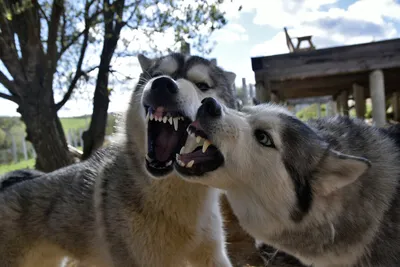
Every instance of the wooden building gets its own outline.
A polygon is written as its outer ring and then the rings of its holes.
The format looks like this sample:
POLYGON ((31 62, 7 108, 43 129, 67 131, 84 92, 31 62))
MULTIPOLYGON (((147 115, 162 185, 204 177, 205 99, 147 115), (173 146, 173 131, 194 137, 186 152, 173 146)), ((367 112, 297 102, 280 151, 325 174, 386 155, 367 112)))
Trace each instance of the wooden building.
MULTIPOLYGON (((251 58, 256 84, 256 97, 261 102, 273 101, 280 102, 286 99, 293 99, 310 97, 331 96, 336 102, 339 111, 344 114, 348 114, 348 99, 354 99, 357 117, 364 117, 366 110, 365 98, 371 98, 373 121, 378 126, 386 125, 386 101, 391 99, 394 112, 394 119, 400 121, 400 107, 399 103, 400 85, 400 39, 393 39, 383 41, 322 49, 303 49, 299 51, 294 50, 290 53, 270 56, 251 58)), ((290 38, 287 34, 287 43, 290 38)))

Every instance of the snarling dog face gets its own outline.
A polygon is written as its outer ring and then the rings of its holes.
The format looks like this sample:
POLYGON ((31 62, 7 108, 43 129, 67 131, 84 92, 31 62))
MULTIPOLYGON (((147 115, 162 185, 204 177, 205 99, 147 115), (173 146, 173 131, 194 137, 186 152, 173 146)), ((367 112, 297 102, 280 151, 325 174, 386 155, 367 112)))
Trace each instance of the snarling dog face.
MULTIPOLYGON (((311 128, 299 120, 285 109, 276 105, 267 104, 250 107, 238 111, 227 108, 215 98, 206 98, 198 111, 196 119, 187 129, 197 138, 204 138, 208 147, 207 152, 202 154, 197 151, 179 155, 177 159, 185 164, 191 161, 195 161, 190 169, 177 167, 177 170, 185 180, 224 189, 231 192, 243 193, 243 198, 248 198, 253 204, 258 199, 264 210, 268 210, 270 215, 283 220, 300 221, 311 208, 313 198, 329 198, 338 190, 355 181, 369 166, 369 161, 362 157, 343 154, 330 148, 327 142, 311 128)), ((245 213, 252 213, 249 209, 245 213)))
POLYGON ((233 107, 234 100, 232 87, 235 79, 235 74, 223 70, 217 66, 215 61, 210 61, 204 58, 196 56, 188 56, 175 53, 160 58, 152 59, 148 58, 143 55, 138 56, 139 62, 143 72, 132 99, 127 123, 129 130, 128 134, 136 149, 140 151, 147 171, 154 177, 163 177, 169 174, 173 169, 173 163, 176 158, 176 154, 180 152, 184 146, 190 147, 195 144, 187 144, 187 128, 194 119, 203 98, 212 96, 228 106, 233 107))

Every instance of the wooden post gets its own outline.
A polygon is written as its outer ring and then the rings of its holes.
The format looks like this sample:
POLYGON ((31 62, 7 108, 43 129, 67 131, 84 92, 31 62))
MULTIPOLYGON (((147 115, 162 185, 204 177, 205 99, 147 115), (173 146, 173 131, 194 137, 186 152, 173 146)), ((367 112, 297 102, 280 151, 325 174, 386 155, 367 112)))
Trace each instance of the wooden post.
POLYGON ((343 115, 348 116, 349 116, 349 112, 348 99, 348 92, 347 90, 343 90, 340 94, 339 96, 340 100, 340 104, 343 115))
POLYGON ((246 79, 244 78, 242 78, 242 88, 243 92, 242 90, 243 94, 243 105, 247 105, 249 101, 248 100, 248 92, 247 88, 246 79))
POLYGON ((342 111, 341 100, 339 96, 337 96, 336 101, 336 113, 341 115, 342 113, 342 111))
POLYGON ((356 115, 359 118, 364 119, 365 117, 366 109, 366 105, 365 92, 363 87, 357 84, 353 84, 353 94, 355 103, 356 115))
POLYGON ((326 116, 328 117, 333 116, 333 101, 329 101, 325 104, 326 106, 326 116))
POLYGON ((186 55, 190 55, 190 44, 183 40, 181 42, 181 53, 186 55))
POLYGON ((265 75, 267 74, 264 72, 257 72, 255 73, 255 77, 256 85, 255 83, 256 91, 256 96, 257 100, 261 103, 269 102, 271 99, 271 91, 269 87, 269 82, 266 78, 265 75))
POLYGON ((316 103, 317 107, 317 118, 321 118, 322 117, 321 114, 321 103, 317 102, 319 103, 316 103))
POLYGON ((22 136, 21 143, 22 141, 22 151, 24 156, 24 160, 28 160, 28 153, 26 143, 25 136, 22 136))
POLYGON ((382 70, 375 70, 370 73, 369 78, 370 96, 371 94, 372 109, 373 123, 378 127, 383 127, 386 123, 386 107, 385 94, 384 75, 382 70))
POLYGON ((15 137, 14 135, 11 135, 12 141, 12 150, 13 160, 14 162, 18 162, 17 147, 15 137))
POLYGON ((393 92, 392 97, 392 105, 394 116, 394 120, 398 122, 400 121, 400 92, 393 92))

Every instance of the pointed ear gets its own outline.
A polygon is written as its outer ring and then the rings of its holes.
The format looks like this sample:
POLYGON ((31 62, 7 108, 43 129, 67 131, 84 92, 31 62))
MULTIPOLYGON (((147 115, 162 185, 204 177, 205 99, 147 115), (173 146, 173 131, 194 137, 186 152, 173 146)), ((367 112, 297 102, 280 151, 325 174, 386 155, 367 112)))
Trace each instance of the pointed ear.
POLYGON ((360 157, 353 156, 341 153, 330 149, 325 159, 323 160, 318 168, 314 189, 317 195, 326 196, 341 188, 342 188, 356 181, 371 165, 370 161, 364 158, 360 157))
POLYGON ((214 58, 213 57, 210 61, 210 64, 215 66, 216 64, 217 66, 217 60, 214 58))
POLYGON ((148 70, 151 65, 153 62, 153 60, 149 58, 142 54, 138 54, 138 60, 141 67, 142 71, 144 71, 148 70))
POLYGON ((236 76, 236 74, 232 72, 226 71, 225 70, 225 74, 228 80, 228 82, 230 85, 234 84, 236 76))

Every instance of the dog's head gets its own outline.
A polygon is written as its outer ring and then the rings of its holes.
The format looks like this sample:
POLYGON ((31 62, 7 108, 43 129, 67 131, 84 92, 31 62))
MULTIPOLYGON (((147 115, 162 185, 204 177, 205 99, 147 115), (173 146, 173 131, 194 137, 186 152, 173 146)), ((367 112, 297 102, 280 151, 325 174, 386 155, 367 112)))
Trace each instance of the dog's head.
POLYGON ((159 58, 151 59, 143 55, 138 56, 139 63, 143 71, 132 98, 126 120, 128 138, 134 147, 135 153, 141 155, 146 169, 152 177, 164 177, 172 171, 176 155, 185 146, 188 134, 186 130, 188 126, 194 119, 203 98, 212 96, 228 106, 233 107, 234 100, 232 87, 235 79, 235 73, 225 71, 216 65, 215 61, 196 56, 187 56, 177 53, 173 53, 159 58))
POLYGON ((198 151, 181 155, 177 158, 184 163, 194 161, 192 168, 177 168, 181 176, 188 181, 195 182, 227 190, 241 191, 261 196, 263 204, 269 208, 277 216, 290 216, 294 221, 299 220, 309 211, 314 197, 328 197, 347 185, 353 183, 369 167, 369 161, 364 158, 341 153, 332 149, 327 141, 318 135, 316 131, 298 119, 287 110, 277 105, 267 104, 249 107, 245 107, 241 112, 226 107, 213 98, 208 98, 203 100, 202 104, 198 111, 196 119, 188 128, 195 135, 206 139, 207 149, 205 153, 198 151))

